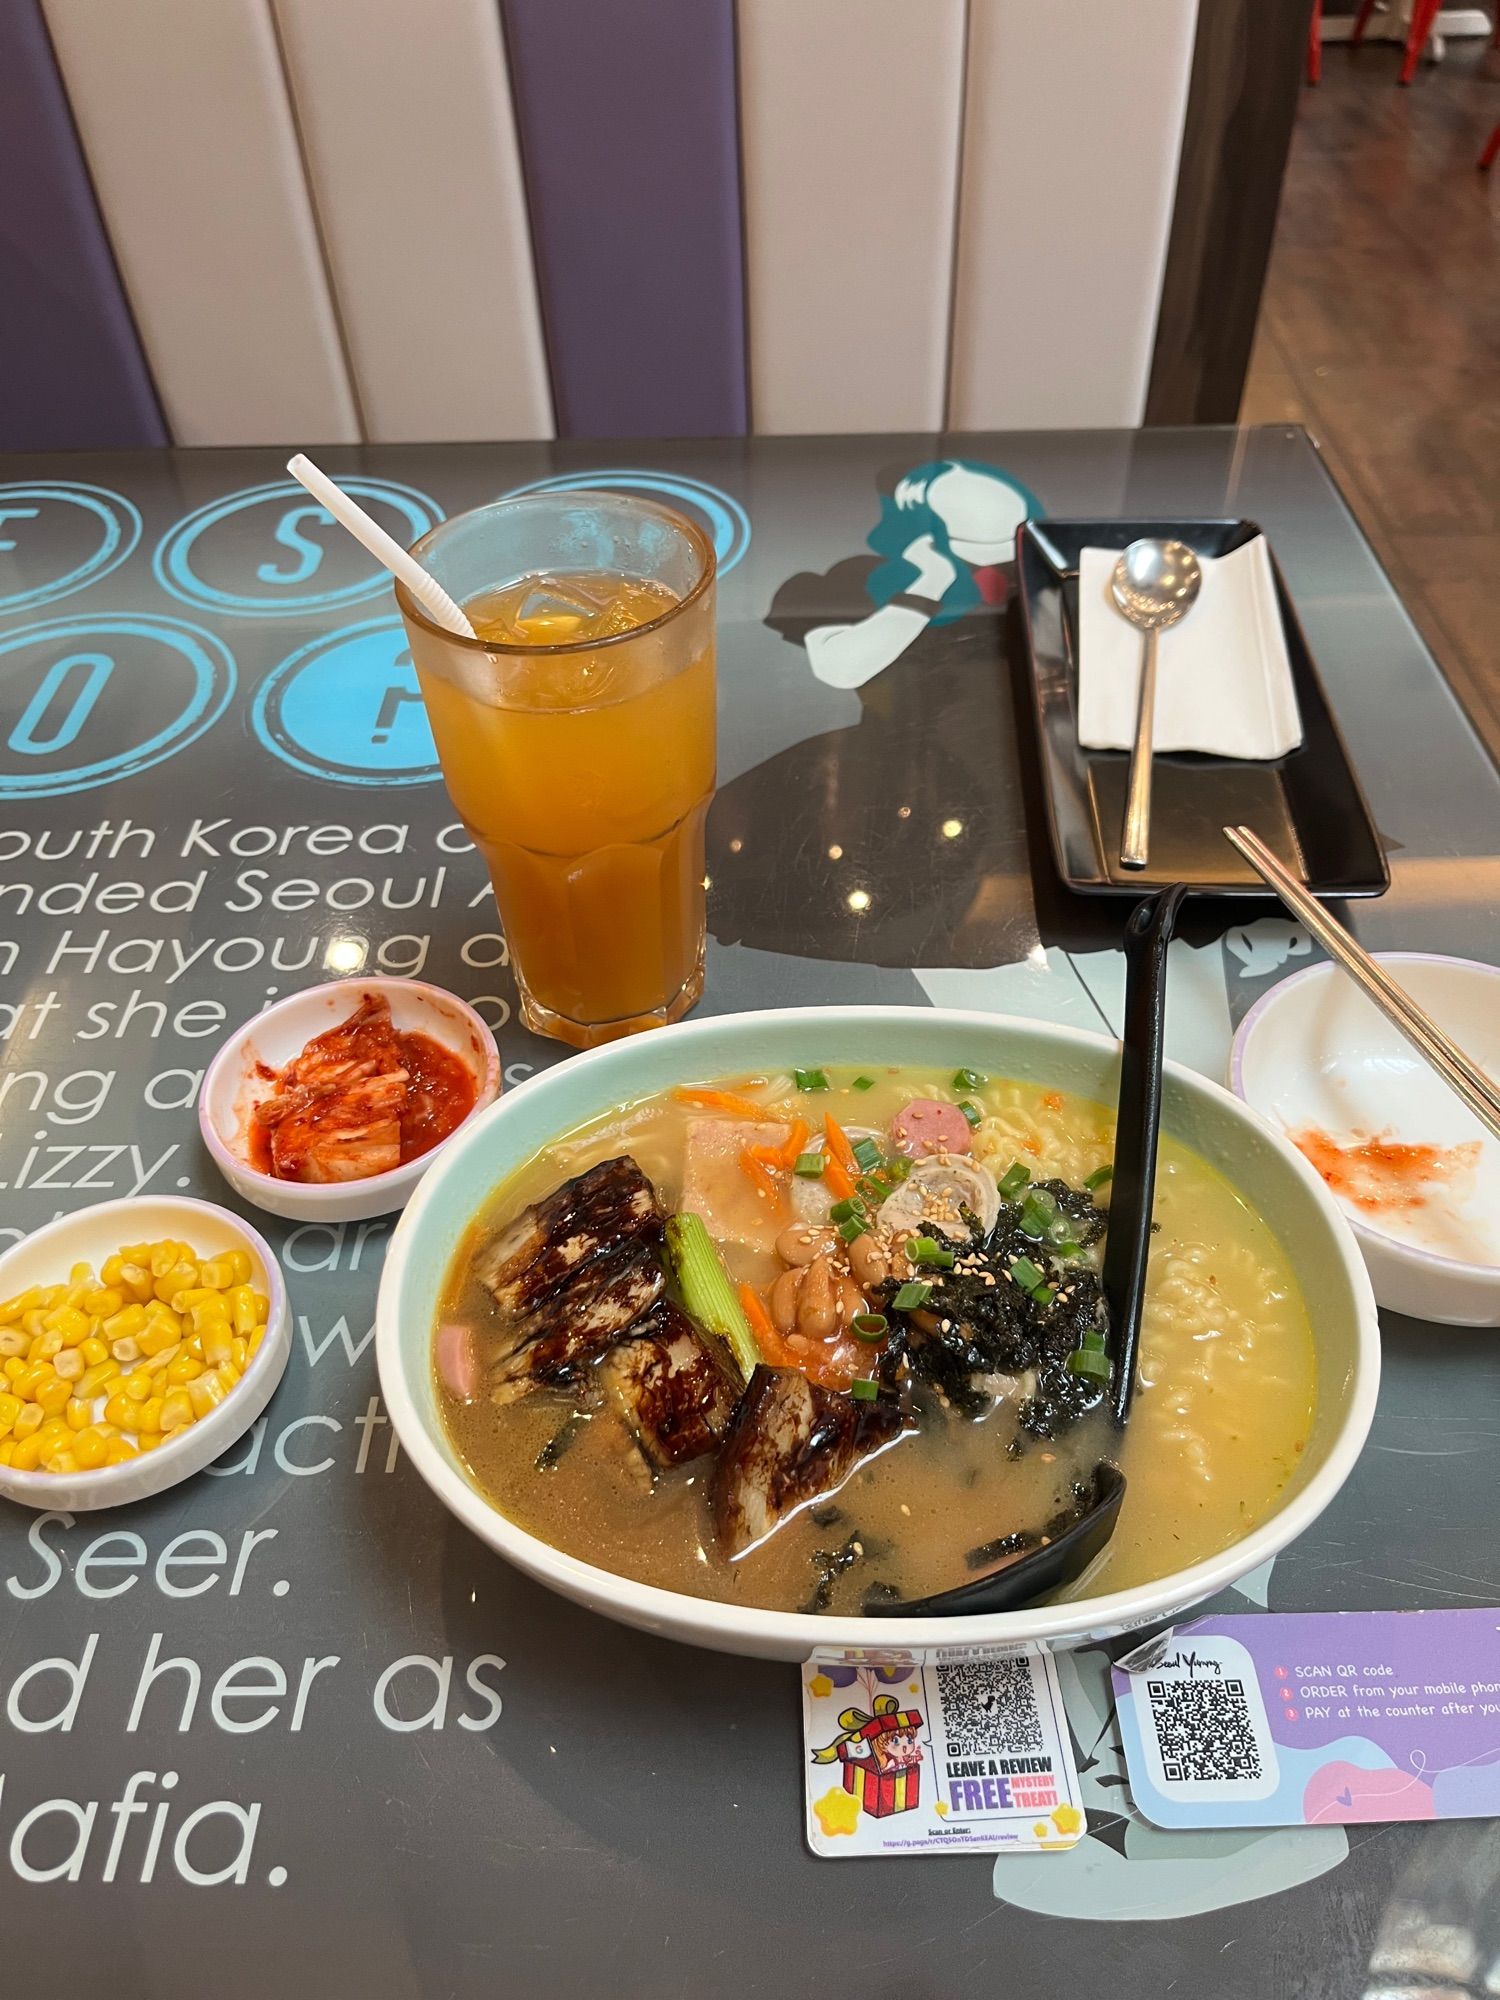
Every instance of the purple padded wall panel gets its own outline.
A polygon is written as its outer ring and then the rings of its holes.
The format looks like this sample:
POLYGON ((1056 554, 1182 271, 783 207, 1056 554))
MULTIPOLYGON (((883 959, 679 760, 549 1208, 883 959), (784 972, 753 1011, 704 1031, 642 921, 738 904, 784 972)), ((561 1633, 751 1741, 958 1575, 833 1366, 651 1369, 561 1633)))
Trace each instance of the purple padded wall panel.
POLYGON ((168 442, 161 414, 102 224, 37 0, 4 0, 0 7, 0 449, 18 450, 156 446, 168 442))
POLYGON ((747 410, 733 0, 501 0, 520 133, 559 435, 567 438, 743 434, 747 410))

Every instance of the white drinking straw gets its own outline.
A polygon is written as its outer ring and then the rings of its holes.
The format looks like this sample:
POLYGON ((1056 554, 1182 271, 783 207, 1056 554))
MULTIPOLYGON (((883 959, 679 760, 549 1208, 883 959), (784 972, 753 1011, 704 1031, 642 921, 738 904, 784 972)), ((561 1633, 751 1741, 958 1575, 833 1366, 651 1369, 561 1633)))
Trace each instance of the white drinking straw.
POLYGON ((478 636, 463 609, 422 566, 353 499, 303 453, 297 453, 287 463, 287 471, 418 600, 434 621, 456 635, 472 639, 478 636))

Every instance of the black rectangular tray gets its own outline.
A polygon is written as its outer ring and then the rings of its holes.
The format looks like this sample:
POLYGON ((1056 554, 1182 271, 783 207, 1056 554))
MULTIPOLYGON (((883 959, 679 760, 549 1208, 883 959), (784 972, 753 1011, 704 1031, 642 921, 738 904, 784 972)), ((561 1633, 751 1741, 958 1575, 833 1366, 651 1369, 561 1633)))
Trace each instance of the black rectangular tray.
POLYGON ((1268 896, 1272 894, 1222 836, 1223 825, 1244 823, 1254 829, 1290 870, 1321 896, 1345 898, 1378 896, 1390 885, 1386 857, 1273 552, 1272 569, 1304 734, 1299 747, 1278 760, 1251 762, 1188 754, 1161 754, 1154 760, 1150 862, 1144 870, 1125 870, 1118 861, 1129 761, 1128 752, 1087 750, 1079 744, 1076 723, 1079 558, 1084 546, 1122 549, 1138 537, 1177 538, 1208 558, 1228 554, 1263 531, 1250 520, 1043 520, 1025 522, 1017 537, 1020 600, 1051 843, 1058 874, 1075 892, 1133 895, 1180 880, 1211 894, 1268 896))

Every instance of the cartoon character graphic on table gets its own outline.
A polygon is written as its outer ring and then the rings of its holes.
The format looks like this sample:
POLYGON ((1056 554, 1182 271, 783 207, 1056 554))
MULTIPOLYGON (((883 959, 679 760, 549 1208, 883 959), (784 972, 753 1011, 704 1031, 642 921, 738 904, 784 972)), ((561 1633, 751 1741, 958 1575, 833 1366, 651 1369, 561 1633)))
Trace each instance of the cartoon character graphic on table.
POLYGON ((994 759, 993 678, 1012 581, 1016 530, 1040 505, 1020 482, 993 465, 953 457, 921 464, 883 481, 879 520, 868 538, 869 553, 838 562, 825 575, 799 572, 778 589, 765 623, 803 650, 813 675, 830 688, 857 692, 863 712, 855 730, 832 730, 787 748, 722 788, 708 827, 713 927, 721 943, 906 967, 991 965, 997 957, 986 883, 1027 868, 1024 835, 991 801, 994 759))

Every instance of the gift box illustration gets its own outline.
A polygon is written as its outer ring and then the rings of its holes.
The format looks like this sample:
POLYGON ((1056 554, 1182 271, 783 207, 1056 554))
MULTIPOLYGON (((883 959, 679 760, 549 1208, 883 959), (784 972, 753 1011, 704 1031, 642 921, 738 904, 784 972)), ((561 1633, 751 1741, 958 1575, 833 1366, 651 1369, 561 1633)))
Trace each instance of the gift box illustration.
POLYGON ((844 1790, 858 1799, 863 1810, 876 1818, 914 1809, 919 1804, 922 1752, 919 1734, 924 1722, 919 1710, 899 1710, 895 1696, 876 1696, 873 1714, 851 1707, 839 1715, 840 1733, 829 1745, 812 1753, 814 1764, 840 1763, 844 1790))

